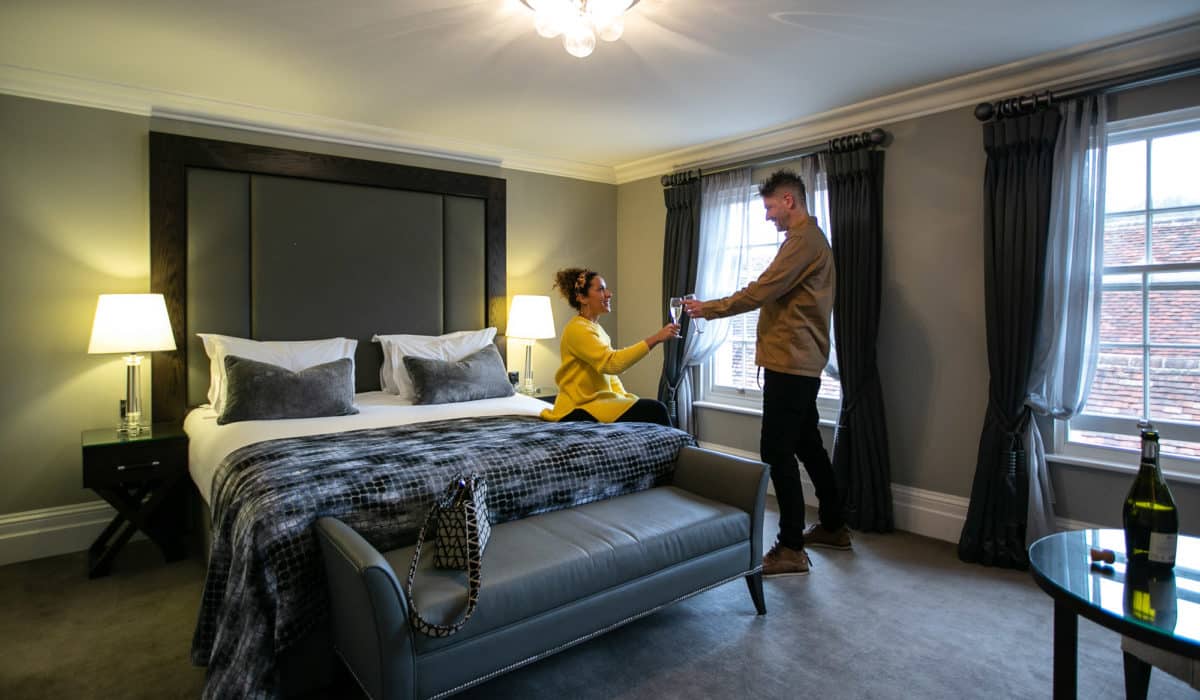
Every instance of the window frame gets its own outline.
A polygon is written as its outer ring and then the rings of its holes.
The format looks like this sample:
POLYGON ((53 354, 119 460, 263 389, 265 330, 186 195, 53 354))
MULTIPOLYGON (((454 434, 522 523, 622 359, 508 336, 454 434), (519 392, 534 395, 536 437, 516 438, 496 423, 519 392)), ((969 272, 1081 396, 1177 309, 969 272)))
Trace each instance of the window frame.
MULTIPOLYGON (((1138 417, 1081 413, 1068 419, 1054 419, 1053 424, 1053 453, 1048 458, 1071 463, 1086 464, 1120 470, 1137 471, 1138 449, 1094 445, 1070 441, 1071 430, 1133 435, 1138 417)), ((1142 312, 1141 342, 1135 343, 1104 343, 1101 348, 1140 349, 1142 354, 1143 380, 1142 396, 1143 416, 1148 414, 1150 400, 1145 381, 1151 350, 1178 348, 1200 349, 1200 336, 1195 344, 1150 342, 1149 327, 1150 320, 1149 300, 1152 289, 1200 290, 1200 281, 1158 283, 1151 287, 1150 277, 1156 273, 1179 272, 1200 272, 1200 261, 1192 263, 1151 263, 1105 266, 1104 273, 1137 275, 1139 280, 1105 285, 1104 291, 1136 291, 1141 294, 1142 312)), ((1200 129, 1200 106, 1112 122, 1107 125, 1108 147, 1153 138, 1163 138, 1200 129)), ((1148 145, 1146 157, 1145 200, 1143 209, 1113 212, 1117 214, 1142 215, 1145 221, 1147 257, 1153 244, 1152 223, 1154 215, 1176 211, 1200 211, 1200 204, 1155 208, 1151 192, 1152 172, 1152 147, 1148 145)), ((1155 418, 1153 422, 1162 439, 1200 443, 1200 420, 1190 423, 1155 418)), ((1200 482, 1200 457, 1160 454, 1160 464, 1165 471, 1187 480, 1200 482)))
MULTIPOLYGON (((714 372, 711 366, 715 355, 697 367, 697 399, 692 403, 700 407, 761 416, 762 406, 762 389, 739 389, 712 384, 714 372)), ((839 419, 842 401, 819 396, 816 401, 821 424, 835 425, 839 419)))
MULTIPOLYGON (((714 351, 705 361, 699 364, 695 370, 696 399, 693 404, 702 407, 754 415, 761 415, 762 407, 762 388, 745 389, 715 384, 716 371, 713 366, 720 352, 714 351)), ((828 425, 837 423, 840 414, 841 400, 817 396, 817 406, 821 423, 828 425)), ((764 244, 759 243, 748 246, 741 254, 746 255, 750 248, 763 248, 764 244)), ((781 235, 776 243, 776 251, 783 241, 781 235)), ((756 197, 760 199, 757 192, 757 186, 752 186, 756 197)), ((831 317, 830 333, 832 337, 833 330, 831 317)), ((827 232, 827 236, 833 236, 827 232)))

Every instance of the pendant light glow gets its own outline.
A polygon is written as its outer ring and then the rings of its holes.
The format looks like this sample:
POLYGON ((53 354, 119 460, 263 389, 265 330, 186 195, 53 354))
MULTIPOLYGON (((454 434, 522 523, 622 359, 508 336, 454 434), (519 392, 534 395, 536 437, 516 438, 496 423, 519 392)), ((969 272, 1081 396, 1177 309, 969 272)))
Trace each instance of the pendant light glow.
POLYGON ((616 41, 622 36, 624 28, 623 15, 640 0, 520 0, 534 12, 534 26, 539 35, 546 38, 563 37, 564 49, 573 56, 584 58, 593 53, 598 38, 610 42, 616 41))

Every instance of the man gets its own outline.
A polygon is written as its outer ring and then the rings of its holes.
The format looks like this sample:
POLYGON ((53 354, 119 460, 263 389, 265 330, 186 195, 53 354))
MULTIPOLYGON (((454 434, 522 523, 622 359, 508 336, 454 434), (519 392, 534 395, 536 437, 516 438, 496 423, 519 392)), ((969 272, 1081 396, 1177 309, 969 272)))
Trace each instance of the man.
POLYGON ((805 545, 850 549, 851 539, 842 514, 842 503, 828 454, 824 448, 819 430, 816 398, 829 353, 830 322, 835 286, 835 271, 830 247, 821 229, 807 211, 804 182, 794 173, 783 169, 773 174, 759 189, 766 211, 766 219, 787 235, 773 260, 758 278, 733 295, 713 301, 685 300, 689 317, 718 318, 760 309, 756 343, 756 364, 763 368, 763 409, 760 448, 762 460, 769 465, 780 512, 780 530, 776 543, 763 558, 763 574, 769 576, 808 574, 810 562, 805 545), (818 496, 820 521, 805 530, 805 508, 797 458, 804 464, 818 496))

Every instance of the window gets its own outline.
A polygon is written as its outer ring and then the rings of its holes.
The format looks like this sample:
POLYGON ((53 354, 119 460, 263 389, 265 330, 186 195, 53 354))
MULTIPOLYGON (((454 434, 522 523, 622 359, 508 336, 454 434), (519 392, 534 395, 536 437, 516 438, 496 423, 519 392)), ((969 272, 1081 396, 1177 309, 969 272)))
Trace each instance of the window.
MULTIPOLYGON (((1104 259, 1099 360, 1084 410, 1067 424, 1065 452, 1084 456, 1102 455, 1097 448, 1137 451, 1139 443, 1135 422, 1145 416, 1160 430, 1162 459, 1176 470, 1200 472, 1200 177, 1196 177, 1196 164, 1200 159, 1200 113, 1199 109, 1184 116, 1114 123, 1110 125, 1106 169, 1104 259)), ((1136 457, 1121 455, 1120 462, 1136 463, 1136 457)))
MULTIPOLYGON (((758 381, 758 367, 755 363, 756 330, 759 311, 755 310, 729 318, 729 334, 725 341, 701 367, 699 400, 745 408, 761 408, 761 392, 758 381)), ((755 187, 749 218, 749 228, 740 252, 742 263, 736 287, 740 289, 760 276, 774 257, 785 236, 765 219, 765 209, 755 187)), ((818 406, 823 418, 836 420, 841 397, 840 382, 831 376, 828 369, 822 375, 822 382, 818 397, 818 406)), ((827 190, 816 190, 815 197, 827 198, 827 190)), ((827 203, 818 203, 817 211, 827 209, 827 203)), ((731 250, 731 254, 737 254, 738 250, 731 250)))

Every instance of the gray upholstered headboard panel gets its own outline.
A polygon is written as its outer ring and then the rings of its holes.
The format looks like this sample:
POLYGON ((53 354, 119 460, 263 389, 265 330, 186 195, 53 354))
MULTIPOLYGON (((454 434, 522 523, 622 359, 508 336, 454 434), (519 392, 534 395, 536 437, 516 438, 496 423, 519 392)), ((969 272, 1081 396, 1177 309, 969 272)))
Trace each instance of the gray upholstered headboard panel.
POLYGON ((344 336, 358 339, 356 382, 358 391, 379 389, 380 348, 369 340, 374 333, 437 333, 494 325, 504 331, 504 180, 231 143, 151 133, 151 289, 165 294, 180 351, 154 354, 154 419, 180 419, 189 407, 205 401, 209 365, 195 332, 213 332, 265 340, 289 340, 344 336))

